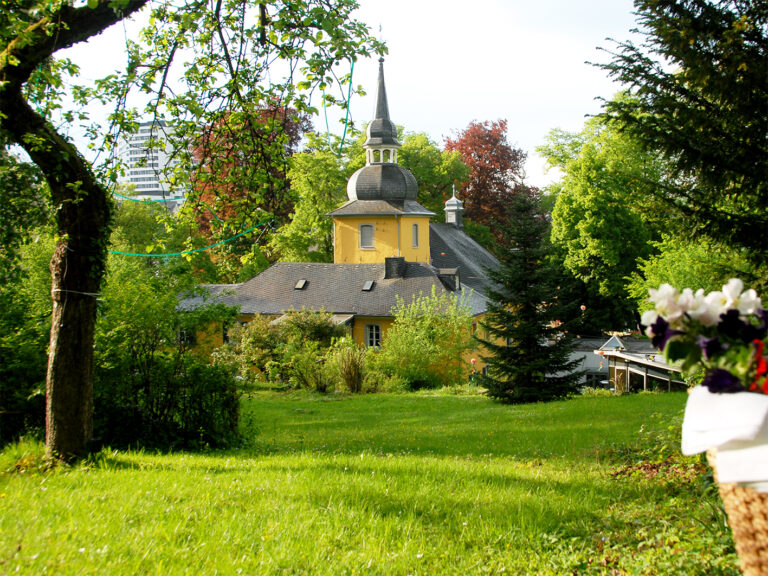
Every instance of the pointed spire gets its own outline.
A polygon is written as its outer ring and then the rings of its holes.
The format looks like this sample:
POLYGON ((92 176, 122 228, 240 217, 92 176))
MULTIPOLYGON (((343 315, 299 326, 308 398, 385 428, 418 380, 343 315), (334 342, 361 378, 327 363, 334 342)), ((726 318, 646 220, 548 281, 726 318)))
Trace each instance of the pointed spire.
POLYGON ((390 120, 389 115, 388 104, 384 79, 383 65, 384 61, 383 56, 379 61, 378 87, 375 119, 379 119, 390 120))
POLYGON ((370 151, 377 150, 383 153, 386 149, 388 152, 388 162, 396 162, 396 156, 393 152, 401 146, 397 140, 397 126, 390 120, 384 79, 383 64, 384 60, 380 57, 379 64, 378 86, 375 117, 369 125, 367 131, 367 138, 364 146, 370 151))

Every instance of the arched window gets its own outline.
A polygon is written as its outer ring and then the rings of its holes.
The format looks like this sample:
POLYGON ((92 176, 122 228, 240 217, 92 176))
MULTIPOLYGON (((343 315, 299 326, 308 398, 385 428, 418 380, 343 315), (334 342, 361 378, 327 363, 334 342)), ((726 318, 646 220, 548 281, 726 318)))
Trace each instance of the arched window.
POLYGON ((370 224, 361 224, 359 227, 359 247, 366 249, 374 249, 374 226, 370 224))
POLYGON ((419 226, 417 223, 413 223, 415 224, 412 224, 412 247, 414 248, 418 248, 419 246, 419 226))

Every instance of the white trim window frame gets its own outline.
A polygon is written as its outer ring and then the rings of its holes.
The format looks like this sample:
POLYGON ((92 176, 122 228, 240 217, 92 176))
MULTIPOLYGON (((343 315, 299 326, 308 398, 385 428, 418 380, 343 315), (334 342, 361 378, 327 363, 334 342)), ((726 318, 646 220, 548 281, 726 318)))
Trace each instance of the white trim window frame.
POLYGON ((415 249, 419 248, 419 224, 417 223, 413 223, 412 226, 412 247, 415 249))
POLYGON ((360 224, 358 228, 359 244, 359 249, 374 249, 374 225, 366 223, 367 224, 360 224))
POLYGON ((364 335, 365 339, 365 343, 367 347, 377 348, 381 346, 381 326, 378 324, 365 324, 365 331, 364 335))

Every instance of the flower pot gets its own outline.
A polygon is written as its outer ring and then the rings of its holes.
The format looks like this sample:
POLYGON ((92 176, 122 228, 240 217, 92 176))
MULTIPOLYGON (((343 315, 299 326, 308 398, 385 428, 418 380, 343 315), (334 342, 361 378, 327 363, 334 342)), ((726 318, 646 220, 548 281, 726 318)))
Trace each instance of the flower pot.
MULTIPOLYGON (((740 567, 745 576, 768 576, 768 493, 759 492, 749 485, 732 482, 718 483, 719 491, 733 536, 736 549, 740 563, 740 567)), ((715 478, 717 482, 717 449, 707 450, 707 458, 715 473, 715 478)))
POLYGON ((768 396, 746 392, 730 394, 714 394, 699 386, 692 389, 687 402, 683 427, 682 451, 686 456, 706 451, 708 459, 715 473, 715 477, 733 535, 742 570, 745 576, 768 576, 768 396))

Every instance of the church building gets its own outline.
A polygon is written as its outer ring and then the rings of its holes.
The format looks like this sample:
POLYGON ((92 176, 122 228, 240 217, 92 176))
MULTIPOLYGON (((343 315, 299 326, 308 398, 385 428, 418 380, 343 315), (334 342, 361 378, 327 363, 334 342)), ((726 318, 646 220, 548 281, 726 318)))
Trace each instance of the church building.
MULTIPOLYGON (((430 222, 435 215, 418 203, 418 184, 412 173, 397 164, 399 147, 396 125, 390 120, 383 71, 383 60, 380 60, 375 118, 367 127, 366 165, 351 176, 347 186, 348 201, 327 215, 333 219, 334 263, 277 262, 246 282, 232 285, 207 285, 208 292, 222 302, 239 307, 242 321, 258 315, 272 316, 277 320, 285 314, 303 309, 331 312, 334 323, 347 325, 354 340, 367 346, 378 346, 394 319, 392 311, 400 297, 406 304, 419 295, 466 292, 473 316, 478 317, 486 313, 487 301, 485 291, 489 284, 485 269, 498 267, 498 260, 463 232, 462 203, 454 194, 445 204, 445 223, 430 222)), ((187 300, 183 306, 193 306, 194 302, 187 300)))

